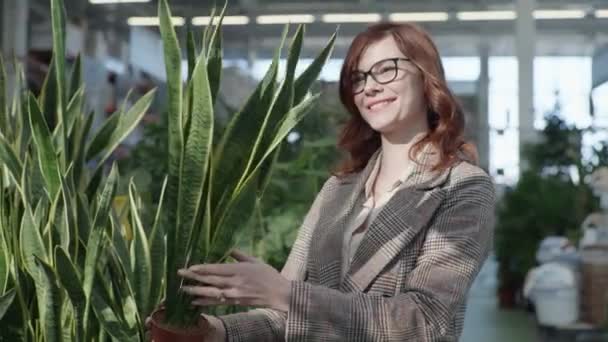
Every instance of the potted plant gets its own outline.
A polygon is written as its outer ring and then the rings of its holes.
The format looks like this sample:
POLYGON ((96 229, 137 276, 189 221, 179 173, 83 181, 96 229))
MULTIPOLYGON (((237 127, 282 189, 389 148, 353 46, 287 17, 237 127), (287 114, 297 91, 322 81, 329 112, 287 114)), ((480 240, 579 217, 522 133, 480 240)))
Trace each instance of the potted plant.
POLYGON ((287 135, 312 107, 318 95, 309 95, 309 88, 317 78, 333 47, 335 35, 307 69, 296 79, 295 72, 303 41, 304 28, 300 25, 293 37, 288 55, 286 73, 281 83, 277 83, 279 58, 287 33, 287 27, 269 70, 241 109, 233 115, 218 142, 214 141, 214 113, 213 106, 218 90, 222 61, 222 41, 220 32, 224 9, 217 20, 218 24, 205 30, 202 49, 198 54, 192 36, 188 34, 188 78, 186 84, 182 85, 180 45, 171 22, 171 13, 166 0, 160 0, 159 5, 160 30, 163 42, 168 86, 168 138, 169 142, 167 187, 162 220, 167 239, 167 255, 164 277, 166 281, 164 306, 152 315, 152 338, 156 341, 182 341, 198 339, 205 333, 206 326, 199 309, 190 306, 191 298, 179 291, 182 281, 176 271, 193 263, 212 263, 224 261, 234 243, 233 238, 246 223, 254 211, 256 201, 263 193, 268 182, 282 142, 287 135))

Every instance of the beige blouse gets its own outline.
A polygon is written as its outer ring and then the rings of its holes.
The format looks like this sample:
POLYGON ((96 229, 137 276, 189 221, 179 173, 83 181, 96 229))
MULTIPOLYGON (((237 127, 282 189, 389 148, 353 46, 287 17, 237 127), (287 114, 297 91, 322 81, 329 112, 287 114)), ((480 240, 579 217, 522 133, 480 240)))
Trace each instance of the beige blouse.
POLYGON ((360 212, 349 225, 345 233, 342 254, 343 265, 342 266, 342 278, 343 278, 367 229, 379 213, 384 206, 399 189, 411 172, 411 166, 406 167, 397 181, 392 185, 390 189, 376 198, 374 194, 374 184, 379 173, 382 157, 381 151, 365 185, 365 201, 355 209, 360 212))

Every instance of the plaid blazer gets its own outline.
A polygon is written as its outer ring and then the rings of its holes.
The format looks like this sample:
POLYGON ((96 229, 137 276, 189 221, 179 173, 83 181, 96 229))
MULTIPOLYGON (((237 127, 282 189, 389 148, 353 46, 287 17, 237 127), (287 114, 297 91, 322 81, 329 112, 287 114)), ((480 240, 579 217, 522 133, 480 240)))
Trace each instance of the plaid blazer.
POLYGON ((442 172, 430 172, 426 166, 434 163, 437 155, 425 148, 420 156, 422 164, 415 167, 412 174, 388 202, 368 228, 343 279, 341 279, 341 256, 343 237, 358 201, 364 200, 362 190, 379 152, 375 152, 363 171, 344 177, 330 177, 314 201, 301 227, 282 274, 292 281, 290 306, 287 313, 266 309, 258 309, 219 317, 225 323, 228 341, 457 341, 462 330, 467 292, 492 247, 495 197, 493 182, 484 171, 464 160, 442 172))

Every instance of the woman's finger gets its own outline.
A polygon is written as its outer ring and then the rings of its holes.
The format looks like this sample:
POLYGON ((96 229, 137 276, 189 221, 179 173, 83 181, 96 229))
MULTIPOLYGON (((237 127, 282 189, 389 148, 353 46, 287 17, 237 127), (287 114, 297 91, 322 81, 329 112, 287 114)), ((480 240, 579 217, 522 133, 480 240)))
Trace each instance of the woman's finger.
POLYGON ((230 254, 234 259, 240 262, 251 262, 256 263, 260 262, 260 260, 253 256, 247 254, 237 249, 233 249, 230 254))
POLYGON ((181 289, 184 292, 193 296, 203 297, 220 298, 224 295, 219 288, 210 286, 182 286, 181 289))
POLYGON ((249 304, 238 299, 226 299, 225 301, 221 301, 217 299, 211 298, 200 298, 191 302, 192 305, 199 306, 207 306, 228 305, 238 305, 249 306, 249 304))

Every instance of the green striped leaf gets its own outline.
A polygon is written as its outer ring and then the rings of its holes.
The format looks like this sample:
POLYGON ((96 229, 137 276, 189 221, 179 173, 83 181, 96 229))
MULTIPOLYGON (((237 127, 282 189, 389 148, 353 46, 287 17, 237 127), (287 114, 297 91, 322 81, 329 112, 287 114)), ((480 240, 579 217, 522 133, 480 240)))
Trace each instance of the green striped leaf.
MULTIPOLYGON (((210 88, 212 103, 215 104, 220 84, 222 68, 222 40, 221 29, 226 10, 227 3, 225 3, 218 20, 218 24, 216 25, 210 40, 208 48, 206 52, 207 56, 207 70, 210 88)), ((209 25, 210 28, 213 25, 209 25)))
POLYGON ((69 98, 73 98, 75 94, 79 91, 79 89, 83 87, 82 65, 82 61, 81 54, 78 54, 74 62, 72 69, 70 83, 70 90, 68 94, 69 98))
POLYGON ((105 183, 104 188, 99 198, 98 204, 93 223, 91 232, 87 244, 84 271, 83 289, 87 300, 87 307, 85 311, 85 331, 87 327, 88 321, 89 308, 91 304, 91 297, 99 256, 101 252, 104 235, 104 229, 107 225, 111 207, 111 201, 114 196, 118 179, 118 171, 115 163, 105 183))
MULTIPOLYGON (((82 113, 84 101, 84 86, 82 86, 75 90, 74 94, 71 99, 67 106, 66 115, 67 128, 68 134, 71 134, 77 119, 82 116, 82 113)), ((68 155, 69 156, 73 155, 70 152, 68 155)), ((84 142, 75 142, 78 143, 85 143, 84 142)))
POLYGON ((86 297, 82 287, 80 276, 78 271, 65 250, 60 247, 55 247, 55 257, 56 269, 59 281, 64 289, 66 290, 69 298, 74 309, 76 326, 75 341, 84 341, 84 312, 86 305, 86 297))
POLYGON ((110 140, 114 131, 117 129, 120 120, 120 116, 124 114, 119 111, 117 111, 108 118, 104 123, 100 129, 96 132, 87 149, 85 160, 90 161, 98 155, 110 144, 110 140))
POLYGON ((129 333, 125 322, 111 305, 111 301, 110 296, 106 293, 110 292, 104 287, 106 286, 105 282, 95 282, 94 289, 91 294, 91 306, 104 332, 117 341, 132 342, 139 342, 139 340, 135 334, 129 333))
MULTIPOLYGON (((259 161, 261 156, 274 137, 274 133, 286 114, 293 106, 294 92, 294 83, 295 71, 303 43, 304 27, 299 25, 291 44, 289 51, 286 70, 286 75, 284 80, 267 113, 257 139, 248 163, 248 168, 255 164, 259 161)), ((246 173, 243 178, 246 177, 246 173)))
POLYGON ((145 309, 149 307, 152 267, 150 254, 150 250, 147 237, 140 217, 136 199, 137 189, 132 179, 129 184, 129 197, 130 213, 132 220, 132 228, 134 231, 134 238, 131 250, 131 268, 138 271, 133 273, 133 280, 132 284, 136 305, 138 309, 140 317, 145 317, 145 309))
POLYGON ((32 277, 36 276, 38 272, 38 266, 36 265, 35 258, 38 257, 44 260, 48 260, 46 251, 39 229, 39 222, 35 221, 33 214, 32 215, 31 207, 27 206, 23 214, 21 224, 19 240, 21 253, 21 257, 24 262, 25 267, 32 277))
POLYGON ((2 162, 15 180, 19 180, 22 173, 23 167, 20 160, 17 156, 15 152, 12 147, 5 138, 5 137, 0 135, 0 162, 2 162))
MULTIPOLYGON (((6 240, 4 229, 0 229, 0 293, 4 293, 8 285, 12 255, 12 252, 8 250, 7 238, 6 240)), ((6 227, 5 217, 1 218, 2 222, 0 224, 1 226, 6 227)), ((1 210, 0 215, 5 215, 4 209, 1 210)), ((4 203, 1 205, 4 206, 4 203)), ((1 314, 0 317, 1 320, 1 314)))
POLYGON ((321 52, 296 80, 294 88, 294 103, 299 104, 305 97, 313 83, 317 80, 325 64, 331 56, 335 43, 337 32, 335 32, 330 38, 328 42, 321 52))
POLYGON ((8 135, 9 119, 9 109, 7 103, 7 99, 6 84, 7 76, 4 61, 0 54, 0 132, 4 135, 8 135))
POLYGON ((65 19, 65 10, 63 0, 51 0, 51 14, 53 45, 53 59, 56 87, 56 95, 58 118, 64 125, 64 141, 67 136, 66 115, 67 98, 66 65, 65 67, 66 57, 66 51, 65 40, 66 36, 65 19))
MULTIPOLYGON (((181 55, 178 40, 172 23, 170 10, 166 0, 160 0, 158 4, 158 10, 160 21, 160 29, 163 45, 165 65, 167 78, 168 104, 168 131, 169 135, 168 158, 168 196, 166 209, 167 237, 167 262, 167 272, 173 271, 178 263, 175 256, 176 250, 177 228, 180 224, 178 215, 179 187, 184 142, 183 107, 181 71, 181 55)), ((167 296, 175 296, 179 285, 177 277, 167 277, 167 296)), ((178 310, 176 301, 172 301, 167 298, 167 312, 178 310)))
POLYGON ((51 133, 41 112, 37 102, 33 95, 30 95, 28 104, 29 114, 29 122, 32 129, 33 136, 37 149, 38 163, 49 194, 49 198, 54 199, 60 187, 60 172, 55 149, 52 142, 51 133))
MULTIPOLYGON (((112 124, 108 124, 108 127, 104 126, 100 132, 100 136, 99 140, 93 140, 87 154, 87 160, 89 160, 98 153, 102 153, 99 162, 99 166, 107 160, 114 150, 132 131, 139 123, 147 111, 153 99, 156 90, 151 90, 141 98, 124 114, 119 114, 117 119, 116 127, 112 130, 112 124)), ((116 113, 112 116, 115 116, 119 113, 116 113)))
POLYGON ((281 50, 287 35, 287 27, 285 27, 281 42, 275 53, 273 60, 262 82, 260 82, 241 110, 233 115, 214 154, 214 159, 218 161, 213 165, 212 177, 214 177, 211 204, 211 210, 214 216, 212 222, 218 222, 225 208, 226 204, 230 199, 235 188, 245 171, 245 160, 249 160, 258 134, 262 128, 263 118, 274 96, 273 92, 278 70, 278 62, 281 50))
POLYGON ((57 283, 56 276, 52 267, 39 258, 35 257, 36 270, 39 274, 33 278, 35 282, 39 314, 42 322, 45 341, 54 342, 63 342, 62 319, 62 300, 60 290, 57 283))
POLYGON ((162 296, 163 282, 165 266, 166 247, 164 240, 165 236, 161 222, 161 213, 163 212, 165 200, 165 192, 167 184, 167 179, 165 178, 163 183, 154 221, 149 238, 148 243, 150 247, 150 256, 151 264, 155 267, 152 267, 151 277, 150 300, 149 305, 145 310, 147 316, 152 312, 155 307, 160 301, 162 296))
POLYGON ((0 322, 6 313, 11 305, 14 299, 16 292, 14 288, 5 293, 1 296, 0 297, 0 322))

